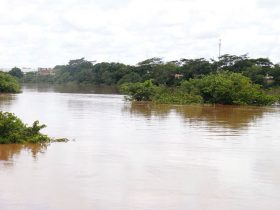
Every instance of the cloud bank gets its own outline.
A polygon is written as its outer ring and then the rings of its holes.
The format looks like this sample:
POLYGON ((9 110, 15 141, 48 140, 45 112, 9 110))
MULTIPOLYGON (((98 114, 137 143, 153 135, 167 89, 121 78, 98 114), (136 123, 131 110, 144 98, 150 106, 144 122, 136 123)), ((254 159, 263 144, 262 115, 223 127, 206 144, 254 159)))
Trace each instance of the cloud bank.
POLYGON ((230 0, 226 1, 218 0, 209 1, 205 0, 24 0, 0 0, 0 67, 27 66, 31 67, 46 66, 53 66, 57 64, 65 64, 71 59, 84 57, 89 60, 122 62, 132 64, 150 57, 162 57, 168 60, 183 58, 196 58, 201 57, 216 58, 218 53, 218 40, 222 37, 222 53, 239 54, 249 53, 250 57, 269 57, 274 61, 280 61, 279 35, 280 31, 280 19, 278 14, 280 10, 280 2, 275 0, 230 0))

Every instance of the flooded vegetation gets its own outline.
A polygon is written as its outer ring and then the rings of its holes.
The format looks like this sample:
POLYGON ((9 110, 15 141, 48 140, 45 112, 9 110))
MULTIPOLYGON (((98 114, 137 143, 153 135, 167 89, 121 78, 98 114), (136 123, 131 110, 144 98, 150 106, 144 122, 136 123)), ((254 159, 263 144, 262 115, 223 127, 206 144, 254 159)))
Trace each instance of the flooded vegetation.
POLYGON ((41 133, 41 130, 47 126, 45 125, 41 125, 38 121, 34 121, 31 127, 25 124, 17 117, 13 114, 8 112, 4 112, 0 111, 0 144, 24 144, 31 143, 35 144, 40 143, 61 142, 64 142, 68 140, 66 139, 53 139, 41 133))
POLYGON ((210 75, 197 79, 191 79, 188 81, 183 81, 179 87, 168 88, 163 86, 155 86, 151 80, 146 81, 143 83, 127 83, 122 85, 120 89, 121 89, 123 93, 128 95, 128 99, 132 101, 150 101, 162 104, 179 104, 183 105, 192 104, 213 104, 236 105, 271 105, 276 103, 280 97, 267 94, 261 89, 261 86, 253 84, 250 79, 245 77, 241 74, 226 72, 222 72, 210 75))
POLYGON ((30 85, 22 87, 23 93, 18 95, 0 96, 0 110, 14 113, 29 124, 38 119, 49 126, 43 131, 50 136, 62 136, 74 140, 64 144, 56 143, 49 145, 0 145, 0 208, 7 210, 20 209, 24 210, 37 209, 71 209, 105 209, 130 210, 139 209, 150 210, 157 209, 168 210, 199 209, 277 209, 280 205, 279 163, 280 159, 279 123, 280 111, 279 107, 261 107, 210 105, 192 105, 188 106, 158 105, 150 103, 125 101, 123 95, 119 95, 110 90, 90 88, 72 91, 65 87, 43 87, 30 85))

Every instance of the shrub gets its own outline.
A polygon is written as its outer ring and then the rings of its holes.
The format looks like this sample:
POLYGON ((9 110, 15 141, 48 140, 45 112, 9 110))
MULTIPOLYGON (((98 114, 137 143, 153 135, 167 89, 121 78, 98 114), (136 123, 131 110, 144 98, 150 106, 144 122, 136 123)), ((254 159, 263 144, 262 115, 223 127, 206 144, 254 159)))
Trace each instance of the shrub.
POLYGON ((184 81, 181 85, 181 89, 191 94, 200 95, 203 99, 205 103, 231 104, 242 105, 269 105, 275 103, 277 99, 273 96, 267 95, 262 91, 260 86, 252 83, 250 79, 238 73, 233 73, 225 71, 215 74, 211 74, 198 79, 192 79, 188 81, 184 81))
POLYGON ((172 88, 165 88, 160 91, 153 97, 153 101, 157 103, 166 104, 182 104, 180 105, 187 104, 202 103, 203 101, 202 97, 201 96, 188 93, 181 91, 176 88, 170 89, 172 88))
POLYGON ((20 86, 18 82, 15 78, 8 74, 1 72, 0 73, 0 93, 19 93, 20 91, 20 86))
POLYGON ((157 86, 152 84, 151 80, 149 80, 142 83, 127 83, 121 86, 121 92, 128 94, 128 98, 129 100, 140 101, 152 101, 157 103, 168 104, 183 104, 200 103, 202 102, 202 98, 200 96, 187 93, 179 90, 175 88, 168 88, 164 86, 157 86))
POLYGON ((151 80, 148 80, 143 83, 137 82, 139 83, 126 83, 120 86, 120 88, 121 92, 128 95, 129 96, 128 98, 129 100, 142 101, 152 101, 153 98, 158 90, 158 87, 154 85, 153 84, 151 80))
MULTIPOLYGON (((47 126, 44 125, 40 125, 38 121, 35 121, 32 126, 29 126, 25 124, 17 117, 14 114, 6 112, 0 112, 0 144, 24 143, 47 143, 53 141, 61 141, 61 139, 52 139, 46 135, 40 133, 40 130, 47 126)), ((66 139, 63 140, 66 141, 66 139)))
POLYGON ((128 99, 136 101, 151 101, 159 103, 179 104, 202 103, 227 104, 244 105, 270 105, 276 102, 278 98, 274 96, 266 94, 261 88, 261 86, 252 83, 250 79, 239 73, 234 73, 225 71, 214 74, 207 75, 200 78, 182 82, 181 87, 169 88, 165 86, 157 86, 153 84, 151 80, 146 81, 143 83, 126 83, 121 86, 121 91, 128 95, 128 99))

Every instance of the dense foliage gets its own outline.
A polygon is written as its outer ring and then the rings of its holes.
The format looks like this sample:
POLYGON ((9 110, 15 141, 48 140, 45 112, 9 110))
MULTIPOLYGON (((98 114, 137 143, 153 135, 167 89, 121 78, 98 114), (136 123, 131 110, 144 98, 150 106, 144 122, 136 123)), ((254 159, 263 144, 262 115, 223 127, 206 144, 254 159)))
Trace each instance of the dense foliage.
POLYGON ((202 102, 202 98, 200 96, 187 93, 175 88, 167 88, 163 86, 157 86, 153 84, 151 80, 149 80, 142 83, 126 83, 120 86, 120 90, 124 93, 128 95, 127 99, 131 100, 140 101, 152 101, 157 103, 168 104, 181 104, 200 103, 202 102))
POLYGON ((21 70, 20 68, 15 67, 13 68, 8 72, 10 75, 15 77, 19 79, 23 78, 24 74, 21 70))
POLYGON ((22 122, 19 118, 17 118, 14 114, 6 112, 0 112, 0 144, 24 143, 47 143, 53 141, 64 141, 67 139, 52 139, 50 138, 46 135, 40 133, 40 130, 47 126, 44 125, 40 125, 38 121, 35 121, 32 126, 28 126, 22 122))
POLYGON ((159 92, 160 92, 160 87, 154 86, 151 80, 148 80, 143 83, 137 82, 139 83, 127 83, 120 86, 120 90, 124 93, 130 96, 128 98, 129 100, 144 101, 152 101, 155 95, 159 92))
POLYGON ((26 73, 22 81, 27 82, 43 82, 65 84, 65 83, 88 84, 118 86, 134 100, 149 101, 157 101, 161 103, 174 103, 179 104, 203 102, 208 103, 237 104, 270 104, 275 101, 275 97, 266 95, 262 90, 273 89, 280 85, 280 64, 274 64, 267 58, 250 58, 246 55, 237 56, 233 55, 223 55, 217 60, 208 60, 203 58, 195 59, 182 59, 173 61, 165 62, 160 58, 153 58, 140 62, 136 65, 127 65, 119 63, 93 63, 84 59, 70 60, 67 65, 55 66, 55 75, 41 75, 35 72, 26 73))
POLYGON ((192 79, 188 81, 184 81, 181 86, 183 90, 191 94, 200 95, 205 103, 229 104, 246 105, 269 105, 275 103, 277 99, 273 96, 268 95, 264 93, 261 89, 259 85, 253 84, 250 79, 246 77, 239 73, 225 72, 220 73, 207 75, 201 78, 197 79, 192 79))
POLYGON ((101 85, 99 84, 112 85, 118 85, 131 82, 133 83, 146 81, 152 79, 155 85, 178 86, 181 81, 200 77, 204 75, 214 74, 218 71, 224 70, 236 73, 240 73, 250 78, 253 83, 261 85, 264 87, 280 86, 280 67, 278 64, 274 64, 267 58, 258 58, 256 59, 250 58, 246 55, 237 56, 233 55, 223 55, 217 60, 208 60, 203 58, 195 59, 182 59, 173 61, 165 62, 160 58, 153 58, 140 62, 136 65, 127 65, 120 63, 110 63, 104 62, 95 64, 82 58, 75 60, 70 60, 67 65, 59 65, 55 67, 55 75, 41 75, 34 72, 26 73, 22 80, 26 82, 70 83, 83 83, 101 85))
POLYGON ((201 103, 229 104, 244 105, 269 105, 276 102, 278 98, 267 94, 262 91, 259 85, 253 84, 250 79, 239 73, 223 72, 203 76, 200 78, 183 81, 179 87, 175 88, 170 88, 162 86, 156 86, 150 80, 143 83, 126 83, 121 86, 121 91, 129 96, 129 100, 144 101, 152 101, 160 103, 180 104, 201 103))
POLYGON ((12 76, 6 73, 0 72, 0 93, 16 93, 20 92, 20 86, 17 80, 12 76))

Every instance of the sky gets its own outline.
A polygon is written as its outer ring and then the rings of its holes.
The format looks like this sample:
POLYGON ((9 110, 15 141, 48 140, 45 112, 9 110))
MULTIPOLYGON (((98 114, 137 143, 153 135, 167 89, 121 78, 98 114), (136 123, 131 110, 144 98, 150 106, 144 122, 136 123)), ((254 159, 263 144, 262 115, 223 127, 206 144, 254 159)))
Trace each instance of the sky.
POLYGON ((222 38, 222 54, 229 54, 242 55, 247 53, 251 57, 268 57, 275 62, 280 62, 280 0, 274 0, 132 0, 0 0, 0 67, 52 67, 58 64, 66 64, 70 60, 84 57, 88 60, 115 62, 122 62, 128 64, 135 64, 145 59, 153 57, 160 57, 167 61, 183 58, 218 58, 218 41, 222 38))

